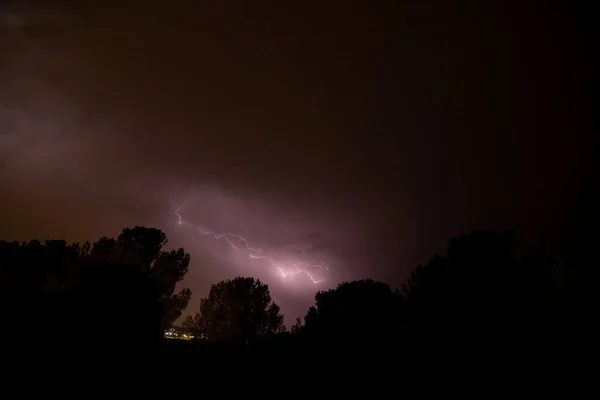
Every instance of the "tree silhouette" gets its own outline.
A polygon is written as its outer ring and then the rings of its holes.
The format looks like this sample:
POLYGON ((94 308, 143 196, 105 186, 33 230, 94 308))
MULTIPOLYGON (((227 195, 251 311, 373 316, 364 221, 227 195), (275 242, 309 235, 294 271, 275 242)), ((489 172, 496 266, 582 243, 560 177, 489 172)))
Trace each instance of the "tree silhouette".
POLYGON ((191 290, 188 288, 184 288, 178 293, 164 299, 163 302, 165 310, 164 316, 161 322, 161 325, 164 331, 165 330, 172 326, 175 321, 181 316, 182 312, 187 306, 191 297, 191 290))
MULTIPOLYGON (((573 286, 561 263, 548 252, 526 247, 513 233, 479 231, 451 240, 446 255, 433 257, 428 263, 413 270, 400 293, 381 281, 365 280, 341 283, 334 289, 318 292, 302 323, 298 318, 289 335, 271 335, 285 331, 279 307, 272 301, 268 286, 253 278, 238 277, 212 285, 208 296, 200 300, 200 313, 183 320, 182 330, 196 337, 215 342, 253 343, 256 350, 285 346, 301 355, 329 348, 363 350, 377 354, 389 354, 390 350, 400 350, 403 357, 427 358, 424 352, 454 349, 463 357, 466 349, 513 347, 514 343, 549 343, 552 347, 565 336, 559 336, 569 327, 582 325, 573 323, 573 304, 567 296, 576 296, 573 288, 580 289, 582 285, 573 286), (257 340, 265 337, 277 340, 257 340)), ((34 241, 24 243, 0 241, 0 311, 4 320, 19 328, 2 330, 2 335, 12 334, 42 342, 44 348, 60 348, 58 340, 78 338, 97 343, 117 343, 123 336, 135 338, 135 343, 159 343, 164 331, 178 319, 190 300, 191 291, 185 288, 177 292, 176 287, 187 272, 190 259, 183 249, 165 251, 166 237, 159 229, 136 227, 126 229, 116 238, 100 238, 96 243, 70 244, 60 240, 34 241)), ((169 341, 168 346, 192 346, 207 348, 197 344, 169 341)))
POLYGON ((401 326, 401 315, 403 307, 403 298, 397 291, 393 291, 388 284, 371 280, 361 280, 341 283, 334 289, 318 292, 315 296, 315 305, 310 307, 304 319, 305 324, 301 327, 298 320, 293 329, 296 332, 304 333, 311 336, 318 336, 324 339, 347 340, 372 342, 373 340, 380 341, 393 336, 398 333, 401 326))
MULTIPOLYGON (((105 302, 110 300, 96 292, 107 293, 114 302, 110 308, 99 304, 97 308, 103 310, 118 308, 132 314, 127 316, 142 325, 142 320, 159 322, 152 329, 158 333, 170 327, 175 320, 181 315, 181 311, 186 307, 192 292, 186 288, 175 294, 176 284, 182 280, 188 269, 190 257, 183 249, 168 251, 161 250, 167 242, 166 235, 159 229, 138 226, 133 228, 125 228, 116 239, 102 238, 90 248, 90 261, 92 265, 87 274, 90 279, 82 280, 83 290, 95 293, 105 302), (112 292, 105 292, 110 288, 112 292)), ((151 329, 146 326, 146 333, 151 329)), ((126 323, 119 318, 121 324, 126 323)))
POLYGON ((201 328, 201 322, 200 315, 201 314, 197 313, 192 316, 188 314, 181 324, 181 327, 184 332, 193 336, 198 339, 201 339, 205 338, 204 334, 201 328))
POLYGON ((253 278, 237 277, 212 285, 208 296, 202 299, 200 303, 200 312, 194 317, 189 317, 185 322, 186 327, 193 330, 210 341, 237 342, 248 342, 272 334, 284 331, 283 316, 280 312, 279 306, 272 301, 268 286, 253 278))
POLYGON ((187 271, 190 259, 188 254, 181 249, 170 251, 161 250, 167 241, 164 233, 158 229, 142 227, 125 228, 117 239, 104 237, 92 245, 88 243, 67 245, 66 241, 50 240, 43 243, 34 240, 27 243, 0 242, 0 292, 3 317, 20 326, 22 331, 36 332, 38 336, 72 337, 75 332, 86 332, 75 336, 89 338, 102 336, 106 340, 119 332, 140 338, 149 337, 162 337, 163 330, 171 325, 188 303, 191 293, 188 288, 175 293, 176 284, 181 280, 187 271), (36 310, 36 318, 32 319, 23 310, 36 310))
MULTIPOLYGON (((144 270, 149 270, 158 259, 166 254, 161 250, 167 244, 167 239, 165 233, 158 229, 136 226, 136 227, 123 229, 116 242, 118 252, 123 262, 132 265, 138 264, 144 270)), ((180 255, 180 258, 185 258, 180 255)), ((172 260, 176 263, 178 261, 172 260)))
POLYGON ((300 318, 298 317, 295 322, 292 326, 290 330, 290 333, 294 334, 298 334, 301 333, 304 327, 300 318))
POLYGON ((560 325, 561 303, 565 282, 561 264, 547 252, 527 248, 520 243, 512 232, 499 232, 477 231, 467 235, 451 240, 446 257, 434 256, 427 265, 417 267, 403 288, 407 301, 407 322, 414 337, 471 343, 493 337, 502 337, 503 341, 532 334, 551 333, 556 326, 560 325))

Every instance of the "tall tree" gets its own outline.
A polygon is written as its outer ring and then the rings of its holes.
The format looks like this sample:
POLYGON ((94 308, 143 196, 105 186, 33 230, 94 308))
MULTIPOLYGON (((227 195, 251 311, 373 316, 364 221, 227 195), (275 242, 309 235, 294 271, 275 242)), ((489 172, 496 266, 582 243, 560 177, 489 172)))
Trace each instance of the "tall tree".
POLYGON ((446 256, 434 256, 427 265, 415 269, 403 289, 407 299, 410 329, 416 337, 435 336, 437 342, 442 338, 455 343, 459 340, 472 342, 498 335, 506 342, 510 338, 523 338, 525 334, 549 334, 561 325, 563 296, 566 283, 561 263, 547 252, 527 247, 511 232, 477 231, 450 241, 446 256))
POLYGON ((190 299, 191 291, 185 288, 175 293, 177 283, 181 281, 188 269, 190 257, 183 249, 165 251, 166 237, 162 231, 152 228, 136 227, 124 229, 117 239, 103 237, 92 245, 88 243, 67 245, 66 241, 50 240, 44 243, 34 240, 27 243, 0 242, 0 309, 5 319, 27 331, 32 319, 23 313, 24 309, 36 309, 36 324, 32 332, 44 331, 44 336, 54 332, 55 336, 66 337, 65 333, 85 331, 87 337, 94 335, 113 335, 116 330, 140 337, 151 335, 159 336, 180 316, 190 299))
POLYGON ((166 330, 173 325, 174 322, 181 316, 182 312, 187 306, 191 297, 191 291, 189 288, 185 288, 178 292, 163 300, 164 310, 164 315, 161 324, 163 330, 166 330))
POLYGON ((102 266, 115 265, 119 267, 112 271, 116 274, 113 279, 119 279, 119 275, 124 273, 126 268, 131 269, 139 274, 139 278, 145 281, 143 285, 149 296, 160 303, 162 310, 162 316, 160 322, 161 329, 168 329, 186 307, 191 296, 191 289, 183 288, 180 292, 175 293, 177 283, 181 281, 187 272, 191 257, 181 248, 176 250, 166 251, 162 249, 167 243, 166 235, 160 229, 137 226, 133 228, 125 228, 116 239, 102 238, 91 247, 91 259, 102 266))
POLYGON ((181 328, 185 333, 193 335, 195 338, 200 339, 204 337, 201 327, 200 315, 201 314, 197 313, 193 316, 188 315, 181 324, 181 328))
POLYGON ((400 318, 404 303, 401 295, 387 284, 371 280, 361 280, 341 283, 334 289, 318 292, 315 296, 315 305, 310 307, 304 319, 305 323, 302 327, 297 320, 294 331, 324 338, 334 338, 337 342, 345 339, 350 340, 372 341, 370 339, 380 341, 387 336, 395 335, 400 327, 400 318))
POLYGON ((167 242, 166 234, 159 229, 136 226, 136 227, 123 229, 117 240, 117 249, 123 261, 129 264, 138 263, 144 270, 149 270, 153 264, 162 254, 162 250, 167 242))
POLYGON ((272 301, 268 286, 260 281, 253 278, 236 277, 212 285, 208 296, 202 299, 200 303, 200 312, 197 316, 186 321, 189 324, 195 324, 196 330, 209 340, 214 341, 225 341, 248 342, 270 334, 284 332, 285 328, 283 322, 283 316, 280 312, 280 307, 272 301))

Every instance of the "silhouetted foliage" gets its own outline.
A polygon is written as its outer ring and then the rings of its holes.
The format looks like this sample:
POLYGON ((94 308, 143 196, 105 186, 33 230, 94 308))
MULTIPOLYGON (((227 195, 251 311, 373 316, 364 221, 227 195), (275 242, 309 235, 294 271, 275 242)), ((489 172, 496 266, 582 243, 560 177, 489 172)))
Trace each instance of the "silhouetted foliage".
POLYGON ((405 354, 415 348, 459 348, 465 351, 467 343, 472 347, 481 342, 514 343, 514 339, 525 342, 555 335, 563 328, 567 311, 564 297, 568 283, 561 264, 547 252, 523 246, 511 232, 475 232, 450 241, 447 256, 434 256, 427 265, 417 267, 412 273, 399 294, 384 283, 365 280, 341 283, 335 289, 316 293, 314 306, 310 307, 302 325, 299 320, 292 327, 292 333, 324 343, 350 345, 357 349, 364 345, 367 350, 379 345, 400 350, 405 354), (403 343, 412 343, 412 347, 405 348, 403 343))
POLYGON ((163 302, 165 309, 165 313, 161 323, 163 330, 165 330, 172 326, 175 321, 180 317, 182 312, 187 306, 191 297, 191 290, 188 288, 183 288, 179 293, 171 295, 170 297, 164 298, 163 302))
POLYGON ((200 314, 196 312, 196 314, 192 316, 190 315, 186 316, 186 317, 181 324, 181 328, 184 332, 193 336, 198 339, 204 338, 204 335, 202 331, 201 326, 200 314))
POLYGON ((371 280, 361 280, 341 283, 335 289, 318 292, 315 296, 315 305, 310 307, 304 319, 304 326, 300 325, 299 319, 293 327, 293 331, 328 339, 362 341, 381 340, 395 335, 399 333, 401 322, 400 318, 403 306, 403 298, 397 291, 393 291, 388 284, 371 280))
POLYGON ((295 334, 301 333, 303 327, 301 319, 298 317, 295 322, 292 326, 290 330, 290 333, 295 334))
POLYGON ((514 234, 507 232, 474 232, 468 235, 451 240, 446 257, 434 256, 426 266, 415 268, 403 289, 407 302, 407 321, 410 331, 418 337, 435 336, 445 340, 474 340, 502 336, 504 340, 545 330, 547 334, 559 326, 561 316, 565 313, 561 309, 561 302, 565 284, 561 266, 558 261, 546 252, 528 249, 519 245, 514 234))
POLYGON ((102 336, 106 340, 124 333, 131 337, 144 338, 161 337, 163 330, 171 325, 188 303, 191 293, 187 288, 175 294, 175 286, 186 274, 190 259, 189 255, 181 249, 166 252, 161 249, 166 243, 166 236, 162 231, 152 228, 137 227, 124 229, 117 239, 103 237, 92 245, 88 243, 67 245, 65 241, 47 241, 43 244, 34 240, 27 243, 0 242, 0 287, 3 317, 20 327, 20 331, 29 331, 41 336, 90 338, 102 336), (36 310, 36 319, 27 314, 29 310, 36 310), (17 298, 24 299, 20 304, 17 298))
MULTIPOLYGON (((340 283, 335 289, 318 292, 303 321, 297 319, 290 332, 286 333, 279 307, 272 301, 268 286, 253 278, 238 277, 212 285, 208 296, 201 299, 199 313, 186 317, 178 329, 201 340, 183 345, 172 339, 166 346, 179 352, 223 348, 211 342, 226 342, 233 353, 243 348, 261 352, 285 347, 296 355, 323 354, 322 349, 363 350, 377 355, 396 349, 406 358, 412 354, 422 358, 427 350, 454 349, 464 355, 468 349, 509 347, 519 341, 526 343, 549 343, 554 347, 568 327, 581 327, 573 321, 573 309, 592 296, 577 296, 576 288, 591 288, 593 283, 579 284, 555 257, 545 251, 527 248, 510 232, 475 232, 451 240, 446 255, 433 257, 428 263, 413 270, 400 292, 381 282, 366 280, 340 283)), ((103 237, 93 244, 68 244, 64 241, 0 242, 0 305, 3 319, 20 328, 2 332, 28 332, 28 338, 55 343, 58 337, 78 337, 102 343, 124 336, 147 342, 158 338, 178 319, 190 300, 191 292, 187 287, 176 293, 175 288, 187 271, 190 259, 183 249, 164 251, 166 236, 159 229, 136 227, 124 230, 116 239, 103 237)))
POLYGON ((268 286, 253 278, 236 277, 238 278, 225 280, 211 286, 209 295, 201 300, 199 314, 194 317, 188 317, 184 322, 184 326, 202 337, 211 341, 232 342, 248 342, 272 334, 280 333, 285 330, 283 319, 279 306, 272 301, 268 286))

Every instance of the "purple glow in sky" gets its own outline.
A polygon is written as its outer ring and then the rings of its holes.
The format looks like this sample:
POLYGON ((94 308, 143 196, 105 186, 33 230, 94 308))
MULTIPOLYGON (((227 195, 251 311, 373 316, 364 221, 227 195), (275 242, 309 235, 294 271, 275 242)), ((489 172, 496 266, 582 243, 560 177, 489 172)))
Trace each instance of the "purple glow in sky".
POLYGON ((160 224, 168 234, 170 247, 181 246, 191 254, 191 265, 188 273, 181 283, 182 287, 192 287, 192 300, 183 316, 197 312, 199 299, 206 295, 211 285, 221 280, 238 276, 252 276, 269 285, 274 301, 281 306, 287 325, 293 323, 296 317, 302 317, 313 303, 316 292, 334 287, 341 281, 356 278, 352 271, 357 263, 353 258, 363 260, 352 249, 362 250, 357 244, 360 237, 361 228, 350 219, 329 212, 327 216, 299 209, 294 205, 246 194, 241 194, 208 185, 197 185, 194 189, 170 188, 173 198, 165 215, 165 221, 160 224))
POLYGON ((187 203, 177 208, 174 213, 178 219, 178 225, 191 228, 197 231, 203 235, 216 240, 223 240, 231 246, 231 249, 237 252, 244 252, 248 258, 248 264, 266 264, 280 277, 286 282, 296 284, 304 284, 308 283, 317 284, 324 282, 326 274, 329 268, 326 264, 313 259, 301 257, 303 255, 281 253, 274 251, 269 248, 262 248, 252 247, 248 239, 236 233, 218 233, 203 227, 193 225, 182 217, 183 208, 188 204, 187 203), (298 279, 303 277, 309 279, 298 279))
POLYGON ((288 324, 313 305, 315 292, 352 279, 373 278, 400 287, 412 269, 445 249, 448 239, 475 229, 515 229, 543 245, 560 245, 597 145, 594 108, 588 104, 587 71, 578 24, 563 24, 564 6, 498 2, 486 2, 478 19, 445 0, 433 7, 427 2, 319 2, 318 10, 301 2, 244 2, 230 7, 221 2, 122 0, 116 8, 113 2, 56 0, 43 2, 15 1, 0 4, 0 240, 62 239, 81 242, 116 236, 125 227, 144 225, 164 229, 171 247, 183 247, 191 256, 190 270, 182 283, 194 292, 185 314, 198 312, 199 298, 207 295, 211 284, 237 276, 253 276, 267 283, 288 324))

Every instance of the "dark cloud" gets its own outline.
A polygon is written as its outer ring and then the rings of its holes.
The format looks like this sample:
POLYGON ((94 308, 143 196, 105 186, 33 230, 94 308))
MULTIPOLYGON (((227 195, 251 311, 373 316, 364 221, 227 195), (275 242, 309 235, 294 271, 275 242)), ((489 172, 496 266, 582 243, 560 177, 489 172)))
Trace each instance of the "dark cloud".
MULTIPOLYGON (((540 8, 527 4, 455 7, 444 1, 431 7, 423 2, 375 2, 367 4, 261 2, 127 1, 117 2, 11 2, 0 8, 0 178, 2 206, 1 236, 6 238, 61 237, 76 241, 116 234, 124 225, 153 224, 168 230, 172 245, 186 244, 194 254, 194 267, 187 281, 198 293, 206 289, 209 282, 243 270, 228 264, 229 256, 196 249, 169 213, 188 200, 187 216, 196 224, 222 230, 236 229, 262 244, 327 255, 336 267, 332 281, 367 276, 400 283, 412 266, 444 247, 447 237, 475 228, 515 227, 545 241, 559 234, 574 199, 592 147, 588 129, 591 113, 587 101, 582 41, 570 8, 548 3, 540 8)), ((289 294, 283 286, 276 286, 280 296, 289 295, 288 307, 299 310, 301 294, 289 294)))

